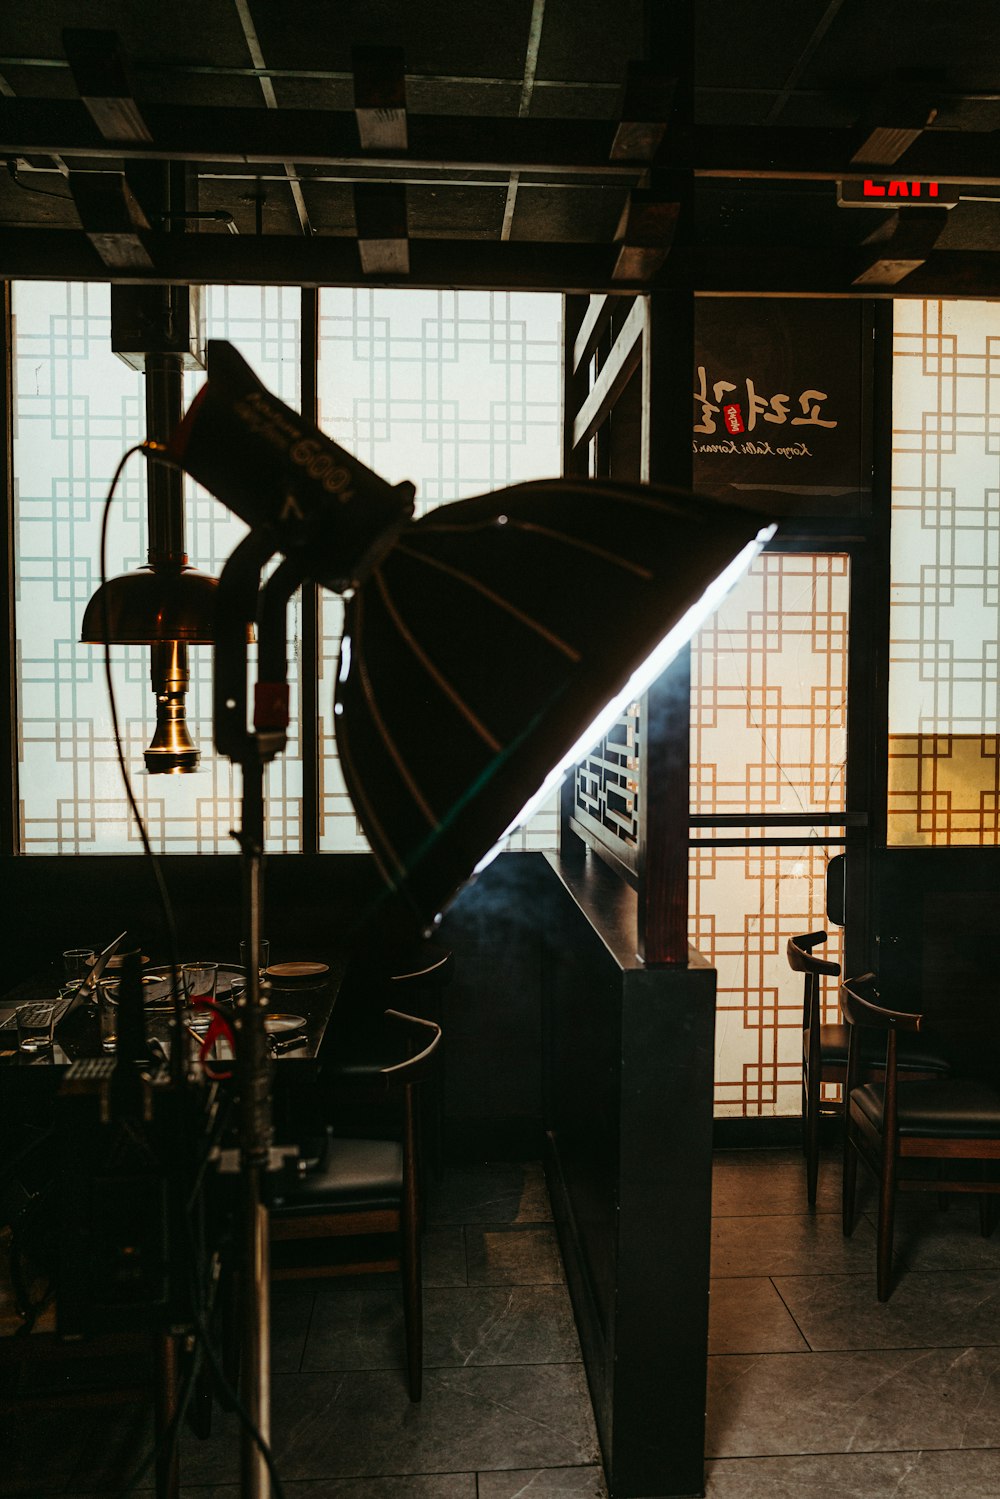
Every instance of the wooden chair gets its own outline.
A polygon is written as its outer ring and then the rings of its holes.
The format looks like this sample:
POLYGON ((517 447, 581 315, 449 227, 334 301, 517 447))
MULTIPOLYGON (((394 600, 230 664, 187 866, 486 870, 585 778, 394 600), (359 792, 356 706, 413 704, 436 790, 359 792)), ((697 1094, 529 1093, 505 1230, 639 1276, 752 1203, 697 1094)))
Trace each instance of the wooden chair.
POLYGON ((422 1391, 422 1316, 420 1234, 421 1214, 418 1162, 417 1084, 428 1074, 441 1039, 441 1029, 435 1022, 389 1010, 386 1017, 406 1024, 425 1044, 409 1059, 379 1069, 384 1087, 402 1091, 402 1140, 344 1138, 329 1130, 327 1154, 274 1204, 271 1211, 272 1276, 277 1279, 401 1270, 402 1277, 409 1397, 418 1402, 422 1391), (336 1252, 345 1237, 397 1235, 397 1252, 346 1262, 336 1252), (299 1241, 305 1253, 290 1251, 289 1241, 299 1241))
MULTIPOLYGON (((983 1080, 958 1076, 921 1081, 900 1076, 898 1036, 920 1033, 923 1015, 886 1009, 875 1002, 874 975, 869 974, 841 985, 841 1007, 850 1027, 843 1196, 843 1232, 849 1236, 854 1228, 857 1161, 859 1156, 879 1179, 877 1238, 877 1296, 885 1302, 891 1293, 895 1197, 897 1190, 922 1190, 943 1194, 958 1192, 983 1194, 1000 1193, 1000 1180, 990 1177, 990 1163, 1000 1159, 1000 1090, 983 1080), (872 1036, 884 1045, 883 1079, 863 1081, 864 1058, 863 1041, 872 1036), (940 1163, 936 1175, 906 1176, 906 1165, 917 1160, 940 1163), (980 1163, 979 1177, 961 1174, 960 1162, 980 1163)), ((989 1233, 988 1199, 981 1195, 981 1228, 989 1233)))
MULTIPOLYGON (((849 1027, 842 1023, 823 1023, 821 1019, 822 977, 840 978, 840 967, 835 962, 816 956, 812 950, 827 940, 827 932, 821 931, 789 938, 786 955, 792 970, 804 974, 802 1036, 802 1098, 803 1144, 807 1167, 807 1190, 809 1207, 815 1206, 818 1178, 820 1118, 844 1115, 844 1090, 848 1070, 849 1027), (823 1083, 840 1085, 842 1100, 822 1100, 823 1083)), ((945 1075, 950 1069, 949 1060, 932 1049, 918 1044, 901 1049, 898 1059, 899 1068, 909 1077, 931 1079, 945 1075)), ((883 1054, 868 1041, 863 1048, 863 1064, 867 1076, 881 1075, 884 1063, 883 1054)))

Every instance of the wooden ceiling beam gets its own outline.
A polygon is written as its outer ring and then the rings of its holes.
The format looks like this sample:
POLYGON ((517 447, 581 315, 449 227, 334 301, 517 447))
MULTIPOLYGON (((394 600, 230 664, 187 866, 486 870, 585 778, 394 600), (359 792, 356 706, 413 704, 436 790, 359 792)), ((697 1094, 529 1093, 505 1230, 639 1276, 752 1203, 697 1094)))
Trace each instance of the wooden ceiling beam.
POLYGON ((971 185, 1000 183, 1000 156, 997 133, 925 129, 905 152, 886 164, 851 160, 871 134, 859 129, 748 127, 738 130, 717 126, 699 127, 689 146, 668 137, 661 154, 661 165, 681 165, 689 155, 697 178, 810 181, 863 180, 867 178, 894 178, 971 185))
POLYGON ((124 55, 115 31, 84 28, 65 28, 62 35, 65 52, 81 100, 104 139, 110 142, 149 143, 152 137, 132 92, 124 55))
POLYGON ((362 151, 407 151, 408 142, 405 70, 403 49, 398 47, 376 46, 355 46, 352 50, 354 93, 354 109, 362 151))
POLYGON ((0 98, 0 149, 5 156, 62 155, 69 157, 183 159, 193 162, 272 164, 290 159, 300 165, 348 164, 396 168, 401 177, 415 170, 436 169, 559 172, 578 179, 593 175, 637 183, 643 164, 608 160, 616 128, 611 122, 538 118, 408 116, 409 154, 360 151, 355 112, 310 110, 143 106, 153 137, 152 143, 105 141, 82 103, 75 100, 35 100, 0 98))
MULTIPOLYGON (((237 236, 214 234, 140 235, 152 263, 148 271, 133 267, 109 269, 82 230, 6 229, 0 237, 0 278, 135 282, 358 286, 362 280, 354 236, 237 236)), ((987 251, 936 250, 898 286, 854 285, 855 278, 873 258, 871 248, 804 250, 801 246, 675 245, 653 286, 689 289, 700 295, 858 297, 892 296, 1000 298, 1000 255, 987 251)), ((650 284, 615 281, 616 246, 509 241, 409 239, 409 286, 631 294, 650 290, 650 284)), ((400 285, 400 275, 365 276, 365 284, 400 285)))

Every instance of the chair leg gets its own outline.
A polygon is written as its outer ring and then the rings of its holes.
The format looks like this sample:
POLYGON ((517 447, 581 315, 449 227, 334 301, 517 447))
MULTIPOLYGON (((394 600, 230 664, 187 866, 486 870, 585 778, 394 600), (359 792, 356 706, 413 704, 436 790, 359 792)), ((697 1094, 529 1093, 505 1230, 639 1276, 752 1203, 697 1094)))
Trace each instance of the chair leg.
POLYGON ((820 1086, 818 1082, 814 1083, 810 1073, 806 1106, 807 1112, 804 1123, 807 1182, 807 1200, 810 1208, 815 1207, 818 1181, 819 1147, 819 1120, 820 1086))
POLYGON ((880 1175, 877 1232, 877 1297, 880 1302, 887 1301, 891 1295, 895 1196, 895 1155, 883 1137, 880 1175))

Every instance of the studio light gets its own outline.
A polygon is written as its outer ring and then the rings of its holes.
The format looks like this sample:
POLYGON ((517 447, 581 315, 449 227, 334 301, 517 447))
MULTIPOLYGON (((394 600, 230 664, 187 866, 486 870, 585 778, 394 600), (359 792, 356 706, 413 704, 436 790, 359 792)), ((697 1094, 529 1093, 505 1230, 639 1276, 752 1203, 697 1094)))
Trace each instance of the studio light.
POLYGON ((540 481, 449 504, 413 522, 411 484, 390 486, 267 391, 230 345, 208 344, 208 380, 160 456, 179 464, 292 560, 300 580, 311 579, 348 596, 335 714, 336 739, 347 787, 387 887, 406 897, 425 923, 432 919, 507 832, 595 741, 624 705, 663 671, 775 531, 759 514, 674 490, 585 479, 540 481))

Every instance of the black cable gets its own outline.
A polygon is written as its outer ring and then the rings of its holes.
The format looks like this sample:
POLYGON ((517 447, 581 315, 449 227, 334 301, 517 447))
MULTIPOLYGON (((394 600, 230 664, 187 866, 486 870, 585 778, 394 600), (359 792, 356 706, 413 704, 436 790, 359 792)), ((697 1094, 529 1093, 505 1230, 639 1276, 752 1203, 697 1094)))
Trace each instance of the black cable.
POLYGON ((111 669, 110 626, 107 593, 107 536, 111 506, 119 480, 127 462, 132 455, 145 449, 146 443, 139 443, 128 449, 122 457, 114 473, 104 505, 100 541, 100 572, 105 674, 116 754, 128 802, 146 855, 150 862, 162 910, 171 971, 171 988, 177 1044, 171 1048, 171 1078, 179 1086, 184 1078, 183 1011, 177 981, 180 970, 178 956, 179 951, 174 913, 159 858, 152 849, 148 834, 134 791, 128 769, 120 731, 117 704, 111 669))
POLYGON ((231 1402, 236 1411, 242 1426, 249 1433, 264 1459, 271 1481, 273 1499, 285 1499, 283 1484, 277 1472, 270 1447, 249 1414, 239 1396, 227 1379, 217 1355, 212 1345, 208 1329, 197 1315, 194 1320, 196 1331, 220 1389, 231 1402))

